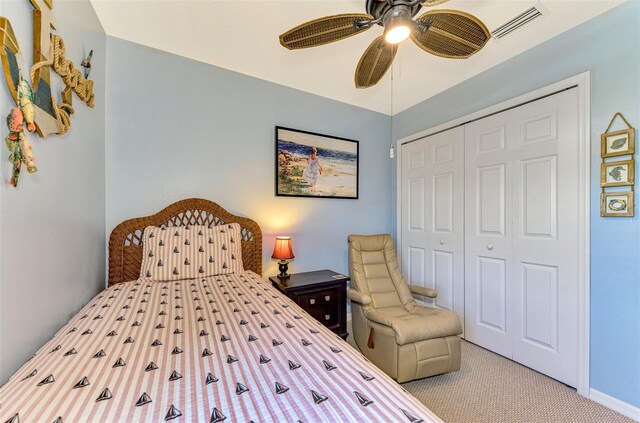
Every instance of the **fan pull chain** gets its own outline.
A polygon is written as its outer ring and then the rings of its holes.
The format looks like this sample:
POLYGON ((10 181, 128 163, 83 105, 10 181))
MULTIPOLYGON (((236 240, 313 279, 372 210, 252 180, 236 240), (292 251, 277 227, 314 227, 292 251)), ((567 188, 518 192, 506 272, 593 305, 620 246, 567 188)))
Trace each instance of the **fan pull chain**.
POLYGON ((393 132, 394 126, 394 93, 393 89, 394 81, 394 66, 392 63, 391 68, 391 86, 390 93, 391 91, 390 108, 391 123, 390 126, 391 135, 390 137, 391 143, 389 149, 389 154, 391 160, 395 157, 394 144, 394 130, 393 132))
POLYGON ((398 78, 401 79, 402 77, 402 55, 403 55, 401 46, 399 46, 398 49, 398 54, 397 52, 398 58, 397 62, 398 64, 398 78))

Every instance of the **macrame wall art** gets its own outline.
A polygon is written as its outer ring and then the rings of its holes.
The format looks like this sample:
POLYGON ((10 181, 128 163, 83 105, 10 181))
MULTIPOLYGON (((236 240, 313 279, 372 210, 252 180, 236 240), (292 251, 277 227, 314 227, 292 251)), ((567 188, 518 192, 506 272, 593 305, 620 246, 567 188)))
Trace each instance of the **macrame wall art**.
MULTIPOLYGON (((66 50, 63 38, 52 32, 57 28, 53 12, 53 0, 23 0, 33 6, 33 64, 26 80, 22 70, 23 57, 17 38, 8 19, 0 16, 0 57, 3 71, 8 87, 17 107, 11 110, 7 118, 9 133, 5 140, 10 152, 9 160, 12 164, 11 184, 17 187, 21 166, 25 165, 29 173, 36 172, 35 160, 27 133, 36 133, 42 138, 52 134, 63 135, 68 132, 71 126, 70 116, 75 112, 72 103, 72 91, 89 107, 94 107, 93 81, 89 79, 65 57, 66 50), (60 94, 60 103, 53 94, 51 84, 51 70, 61 77, 65 87, 60 94)), ((90 64, 90 57, 82 65, 90 64)))

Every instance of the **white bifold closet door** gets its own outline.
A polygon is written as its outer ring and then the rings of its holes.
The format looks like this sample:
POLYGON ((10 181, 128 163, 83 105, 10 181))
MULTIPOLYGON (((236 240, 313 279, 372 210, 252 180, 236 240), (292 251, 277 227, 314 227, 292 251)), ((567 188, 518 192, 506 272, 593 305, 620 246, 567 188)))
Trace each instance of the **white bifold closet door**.
POLYGON ((572 386, 577 385, 578 317, 578 257, 579 169, 578 156, 579 125, 577 90, 571 89, 465 125, 465 339, 510 358, 572 386))
POLYGON ((403 275, 410 284, 437 289, 438 295, 436 299, 423 298, 428 305, 446 309, 457 313, 460 319, 464 322, 464 182, 464 131, 462 126, 406 144, 402 145, 401 164, 402 168, 401 223, 402 236, 401 253, 403 275))

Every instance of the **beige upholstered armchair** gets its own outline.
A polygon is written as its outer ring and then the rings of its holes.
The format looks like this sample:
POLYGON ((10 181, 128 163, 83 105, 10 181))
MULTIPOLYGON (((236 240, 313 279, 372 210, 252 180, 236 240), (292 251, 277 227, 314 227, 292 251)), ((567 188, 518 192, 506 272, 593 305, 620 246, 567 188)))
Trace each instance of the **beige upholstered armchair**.
POLYGON ((348 239, 351 281, 351 287, 347 294, 352 302, 352 314, 354 338, 362 353, 379 368, 399 382, 407 381, 459 370, 461 362, 460 338, 456 336, 462 333, 461 324, 456 314, 445 310, 417 305, 411 293, 431 297, 437 297, 434 289, 413 286, 409 289, 399 269, 392 239, 389 235, 350 235, 348 239))

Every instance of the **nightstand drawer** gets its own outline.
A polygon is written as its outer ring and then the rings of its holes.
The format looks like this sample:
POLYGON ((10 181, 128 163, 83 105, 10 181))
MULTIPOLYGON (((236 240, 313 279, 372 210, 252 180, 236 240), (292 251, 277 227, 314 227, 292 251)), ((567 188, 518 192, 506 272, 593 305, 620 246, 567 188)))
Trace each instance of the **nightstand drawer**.
POLYGON ((303 292, 298 294, 297 299, 297 304, 309 311, 312 310, 322 310, 335 309, 340 293, 339 287, 325 289, 309 292, 303 292))
POLYGON ((314 318, 322 323, 326 326, 332 329, 339 327, 342 324, 341 319, 341 291, 339 286, 310 291, 305 291, 297 293, 295 301, 299 305, 314 318))

